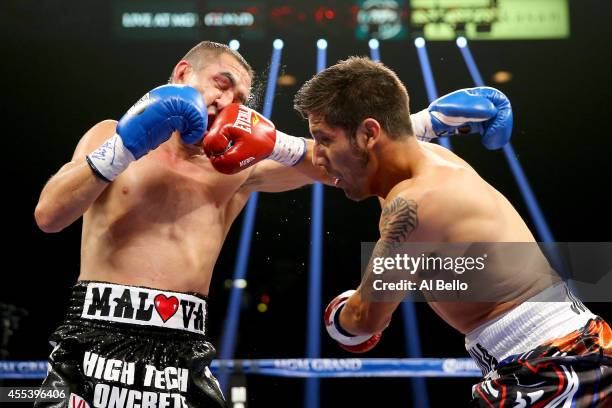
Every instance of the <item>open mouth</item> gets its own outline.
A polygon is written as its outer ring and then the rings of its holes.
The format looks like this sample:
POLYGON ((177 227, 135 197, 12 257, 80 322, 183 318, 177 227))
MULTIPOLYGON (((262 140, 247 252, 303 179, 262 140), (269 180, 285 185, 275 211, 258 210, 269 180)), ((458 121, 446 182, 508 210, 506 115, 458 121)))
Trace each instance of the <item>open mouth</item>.
POLYGON ((321 166, 327 174, 327 176, 331 179, 331 183, 332 181, 334 187, 338 187, 341 182, 342 182, 342 178, 340 176, 336 175, 327 168, 325 166, 321 166))
POLYGON ((341 183, 343 179, 338 175, 331 173, 328 172, 328 176, 330 177, 334 187, 338 187, 340 183, 341 183))
POLYGON ((208 115, 207 132, 211 128, 217 115, 213 113, 209 113, 208 115))

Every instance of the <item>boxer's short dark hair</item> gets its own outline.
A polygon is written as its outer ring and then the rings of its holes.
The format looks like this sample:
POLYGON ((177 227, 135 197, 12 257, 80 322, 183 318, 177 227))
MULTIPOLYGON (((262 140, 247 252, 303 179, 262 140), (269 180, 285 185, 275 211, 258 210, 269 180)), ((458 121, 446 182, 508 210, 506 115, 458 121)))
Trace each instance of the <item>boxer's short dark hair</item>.
POLYGON ((406 88, 394 72, 383 64, 363 57, 350 57, 320 72, 302 86, 294 98, 294 107, 306 120, 309 114, 320 116, 329 126, 344 128, 352 138, 360 123, 367 118, 376 119, 392 140, 413 135, 409 107, 409 98, 406 88))
MULTIPOLYGON (((248 73, 252 81, 256 74, 250 65, 238 51, 232 49, 227 45, 210 41, 202 41, 189 50, 181 60, 185 60, 191 63, 197 71, 205 66, 207 57, 214 56, 218 56, 224 53, 233 56, 248 73)), ((174 73, 173 71, 170 79, 171 81, 174 73)))

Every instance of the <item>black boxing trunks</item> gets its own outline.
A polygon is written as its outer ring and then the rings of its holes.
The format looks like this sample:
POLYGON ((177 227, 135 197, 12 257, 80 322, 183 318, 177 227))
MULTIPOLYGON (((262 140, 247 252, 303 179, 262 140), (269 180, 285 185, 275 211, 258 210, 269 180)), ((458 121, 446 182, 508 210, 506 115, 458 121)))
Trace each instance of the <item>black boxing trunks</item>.
POLYGON ((73 408, 166 408, 219 407, 226 405, 217 381, 208 367, 215 354, 215 349, 205 338, 205 326, 207 311, 207 299, 195 293, 183 293, 100 282, 81 281, 74 286, 65 320, 50 338, 53 349, 49 358, 49 371, 41 387, 63 389, 67 399, 61 402, 36 402, 34 407, 73 408))
POLYGON ((466 335, 466 348, 483 372, 484 378, 472 388, 471 407, 530 407, 547 408, 612 407, 612 330, 604 320, 592 314, 563 284, 559 284, 466 335))

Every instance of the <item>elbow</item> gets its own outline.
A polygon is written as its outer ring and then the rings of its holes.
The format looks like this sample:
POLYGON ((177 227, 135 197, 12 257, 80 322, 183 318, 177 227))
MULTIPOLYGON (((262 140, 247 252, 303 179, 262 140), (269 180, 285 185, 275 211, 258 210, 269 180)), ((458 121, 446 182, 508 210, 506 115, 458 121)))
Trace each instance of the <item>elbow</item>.
POLYGON ((47 206, 43 205, 39 202, 34 212, 34 216, 36 223, 40 230, 46 233, 54 233, 59 232, 65 227, 58 222, 59 220, 57 216, 47 206))

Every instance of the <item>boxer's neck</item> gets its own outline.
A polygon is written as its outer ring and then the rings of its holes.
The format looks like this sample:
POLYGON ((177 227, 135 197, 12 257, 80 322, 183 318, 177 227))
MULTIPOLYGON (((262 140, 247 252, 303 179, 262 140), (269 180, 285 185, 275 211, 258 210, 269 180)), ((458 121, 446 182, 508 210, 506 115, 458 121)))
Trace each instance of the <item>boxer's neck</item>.
POLYGON ((401 182, 412 178, 417 171, 425 156, 423 151, 415 137, 411 137, 406 139, 397 141, 389 140, 378 148, 375 157, 377 169, 371 184, 373 194, 385 199, 391 189, 401 182))

